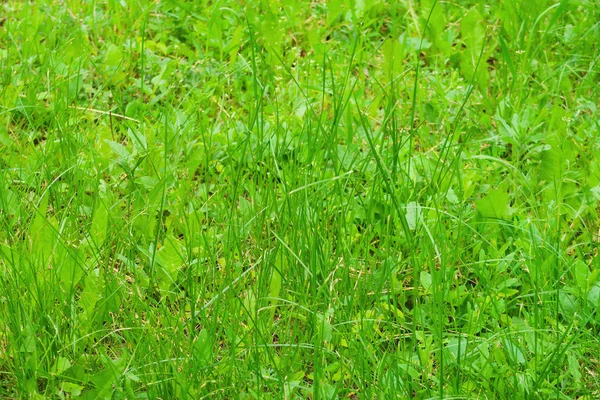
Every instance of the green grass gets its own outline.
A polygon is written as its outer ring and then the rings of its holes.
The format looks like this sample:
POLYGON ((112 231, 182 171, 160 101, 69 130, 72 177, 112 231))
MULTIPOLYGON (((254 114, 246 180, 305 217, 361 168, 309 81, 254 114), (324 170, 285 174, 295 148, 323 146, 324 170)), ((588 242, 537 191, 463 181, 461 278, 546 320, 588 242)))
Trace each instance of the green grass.
POLYGON ((595 0, 478 2, 470 1, 297 1, 4 0, 0 11, 0 398, 62 399, 209 398, 248 399, 389 399, 596 399, 600 397, 600 4, 595 0))

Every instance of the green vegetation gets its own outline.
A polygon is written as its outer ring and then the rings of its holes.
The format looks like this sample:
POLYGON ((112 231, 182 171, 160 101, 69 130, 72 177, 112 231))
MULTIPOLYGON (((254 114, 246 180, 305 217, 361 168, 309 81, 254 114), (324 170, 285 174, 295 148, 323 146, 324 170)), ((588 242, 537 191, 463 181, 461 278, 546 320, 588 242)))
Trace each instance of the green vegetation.
POLYGON ((244 399, 426 398, 497 399, 595 399, 600 398, 600 4, 594 0, 476 2, 420 0, 243 1, 127 0, 4 0, 0 10, 0 398, 58 399, 213 398, 244 399))

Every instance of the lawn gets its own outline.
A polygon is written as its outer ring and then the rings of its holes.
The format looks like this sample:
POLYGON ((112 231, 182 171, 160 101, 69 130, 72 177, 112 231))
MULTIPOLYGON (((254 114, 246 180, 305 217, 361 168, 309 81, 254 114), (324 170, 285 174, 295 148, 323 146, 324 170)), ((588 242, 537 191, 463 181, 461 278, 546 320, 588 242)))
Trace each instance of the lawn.
POLYGON ((596 0, 463 1, 407 0, 245 0, 5 0, 0 3, 0 399, 21 399, 599 399, 600 393, 600 3, 596 0))

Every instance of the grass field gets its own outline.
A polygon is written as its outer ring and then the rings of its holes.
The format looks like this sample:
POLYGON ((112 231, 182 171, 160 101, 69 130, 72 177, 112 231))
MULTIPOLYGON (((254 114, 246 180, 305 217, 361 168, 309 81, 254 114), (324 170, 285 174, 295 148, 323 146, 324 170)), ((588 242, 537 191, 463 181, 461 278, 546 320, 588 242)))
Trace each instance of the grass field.
POLYGON ((0 399, 338 399, 599 399, 600 393, 600 6, 597 0, 465 1, 403 0, 255 1, 127 0, 4 0, 0 5, 0 399))

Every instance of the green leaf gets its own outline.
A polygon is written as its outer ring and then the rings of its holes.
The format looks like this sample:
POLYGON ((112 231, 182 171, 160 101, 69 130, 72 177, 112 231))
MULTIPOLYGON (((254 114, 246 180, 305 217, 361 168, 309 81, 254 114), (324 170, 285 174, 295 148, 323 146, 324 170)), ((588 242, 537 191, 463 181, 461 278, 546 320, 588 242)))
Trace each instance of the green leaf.
POLYGON ((52 373, 56 375, 60 375, 65 371, 71 367, 71 365, 70 361, 66 358, 62 357, 58 357, 52 368, 52 373))
POLYGON ((416 228, 420 214, 420 207, 418 203, 414 202, 411 202, 407 204, 406 209, 406 214, 405 216, 410 230, 414 231, 416 228))
POLYGON ((404 49, 418 52, 430 48, 432 44, 428 40, 424 38, 418 37, 411 37, 404 34, 401 34, 399 38, 400 43, 403 45, 404 49))
POLYGON ((336 388, 332 385, 330 383, 324 382, 319 386, 321 392, 319 398, 322 398, 326 400, 331 400, 336 398, 336 388))
POLYGON ((327 26, 331 26, 338 18, 344 10, 344 2, 341 0, 331 0, 327 2, 327 15, 326 22, 327 26))
POLYGON ((487 83, 489 75, 485 66, 480 61, 478 66, 479 58, 486 34, 485 23, 484 19, 474 6, 465 15, 461 23, 461 33, 462 39, 466 47, 465 51, 461 55, 461 71, 467 80, 473 79, 475 72, 480 87, 484 87, 487 83))
POLYGON ((40 200, 39 205, 35 211, 35 216, 30 228, 30 235, 33 241, 38 238, 40 233, 46 225, 46 219, 48 204, 48 196, 46 191, 45 194, 40 200))
POLYGON ((84 284, 78 304, 82 308, 81 319, 81 324, 84 326, 89 326, 94 316, 94 312, 97 301, 101 298, 101 288, 98 276, 99 271, 96 269, 89 273, 84 280, 84 284))
POLYGON ((560 147, 557 141, 550 141, 546 147, 546 150, 542 152, 539 175, 540 179, 552 184, 556 181, 561 179, 564 161, 562 156, 560 147))
POLYGON ((105 139, 105 142, 110 146, 113 151, 118 157, 118 161, 121 163, 129 163, 132 158, 132 156, 128 149, 126 147, 119 143, 111 140, 105 139))
POLYGON ((461 22, 461 32, 462 38, 468 49, 479 49, 481 46, 485 37, 484 19, 475 7, 471 7, 467 13, 464 16, 461 22))
POLYGON ((503 297, 509 297, 515 295, 519 291, 516 289, 510 289, 521 285, 520 281, 515 278, 508 278, 499 284, 496 288, 496 292, 498 296, 503 297))
POLYGON ((509 197, 507 191, 500 189, 493 189, 482 199, 475 201, 477 211, 485 218, 489 218, 506 219, 509 215, 509 197))
POLYGON ((112 395, 115 390, 115 384, 126 368, 127 364, 123 359, 118 359, 112 360, 107 357, 109 356, 102 356, 104 369, 90 377, 90 381, 94 384, 95 390, 86 393, 85 399, 110 399, 114 397, 112 395))
POLYGON ((77 384, 69 382, 61 382, 60 387, 61 391, 68 393, 75 397, 77 397, 81 395, 83 388, 84 387, 77 384))
POLYGON ((460 200, 452 188, 449 188, 446 194, 446 200, 448 200, 451 204, 455 205, 459 203, 460 201, 460 200))
POLYGON ((412 366, 408 364, 399 364, 398 367, 400 369, 407 373, 412 379, 417 379, 421 377, 421 373, 412 366))
POLYGON ((194 364, 198 365, 202 368, 212 362, 212 342, 208 332, 206 329, 202 329, 193 345, 193 349, 192 352, 194 360, 194 364))
POLYGON ((505 351, 510 359, 513 363, 524 364, 526 360, 525 356, 520 346, 507 339, 502 339, 502 343, 505 351))
POLYGON ((136 184, 138 184, 145 188, 147 190, 153 190, 160 181, 157 178, 149 176, 142 176, 137 178, 136 179, 136 184))
POLYGON ((92 218, 92 222, 90 230, 90 235, 94 242, 95 246, 99 247, 103 244, 105 240, 107 235, 108 225, 108 210, 102 199, 96 203, 96 206, 92 218))
POLYGON ((465 354, 467 347, 469 341, 465 338, 459 338, 455 339, 450 339, 447 344, 446 348, 452 355, 455 360, 459 358, 465 358, 465 354))
POLYGON ((561 312, 564 316, 569 318, 573 318, 580 309, 580 305, 576 297, 564 291, 560 291, 558 298, 561 310, 561 312))
POLYGON ((56 253, 60 261, 59 265, 60 287, 67 293, 72 293, 75 288, 79 283, 84 273, 80 260, 82 259, 78 249, 76 248, 65 246, 62 242, 58 242, 56 253))
POLYGON ((6 188, 0 186, 0 212, 4 213, 7 215, 14 215, 18 213, 20 204, 19 197, 10 190, 6 188))
POLYGON ((243 25, 239 25, 235 30, 230 41, 229 42, 227 47, 225 51, 229 53, 230 61, 230 65, 235 65, 237 58, 238 54, 243 43, 245 27, 243 25))
POLYGON ((19 352, 26 353, 37 353, 37 338, 35 330, 32 325, 28 323, 19 336, 20 336, 21 342, 19 348, 19 352))
POLYGON ((380 307, 385 310, 388 311, 393 314, 396 318, 400 319, 404 319, 404 314, 402 311, 392 304, 381 302, 383 303, 379 303, 380 307))
POLYGON ((587 300, 590 302, 592 307, 595 307, 600 308, 600 283, 597 283, 593 285, 589 291, 587 296, 587 300))
POLYGON ((324 315, 321 313, 316 313, 318 327, 319 331, 324 342, 330 342, 332 338, 333 328, 328 320, 329 312, 324 315))
POLYGON ((420 274, 420 280, 421 284, 425 290, 425 291, 429 291, 432 285, 432 278, 431 274, 425 271, 421 271, 420 274))
POLYGON ((580 371, 579 361, 575 355, 575 354, 572 353, 570 351, 567 355, 568 361, 568 370, 569 372, 572 376, 575 382, 580 383, 581 381, 582 375, 580 371))
POLYGON ((110 44, 105 54, 104 64, 110 67, 116 67, 120 65, 122 61, 123 57, 123 53, 120 48, 113 44, 110 44))
POLYGON ((394 80, 397 76, 403 73, 404 66, 402 61, 404 56, 403 45, 396 40, 391 39, 387 39, 382 46, 382 50, 384 58, 383 67, 384 65, 385 78, 389 79, 390 82, 394 80))
POLYGON ((182 244, 172 236, 168 236, 165 240, 162 247, 157 251, 156 255, 158 284, 160 289, 165 291, 176 281, 179 270, 185 262, 183 255, 185 254, 184 249, 182 244))
POLYGON ((429 24, 427 28, 430 37, 432 37, 435 44, 444 54, 448 55, 451 51, 451 44, 443 38, 443 34, 446 27, 446 18, 444 12, 443 6, 439 1, 431 0, 423 0, 421 3, 422 10, 421 15, 423 25, 429 16, 429 24))
POLYGON ((587 291, 588 283, 588 278, 590 275, 590 271, 587 265, 581 260, 577 260, 573 266, 573 272, 576 283, 579 289, 583 291, 587 291))
MULTIPOLYGON (((32 253, 38 262, 45 267, 47 267, 54 253, 54 248, 58 239, 56 229, 56 225, 54 218, 47 218, 48 200, 48 195, 46 194, 41 200, 33 222, 29 229, 31 241, 31 247, 32 253)), ((44 269, 38 269, 37 273, 41 280, 43 277, 45 272, 44 269)))
POLYGON ((269 296, 273 299, 275 299, 279 297, 281 289, 282 283, 282 278, 279 272, 275 269, 273 269, 271 276, 271 280, 269 288, 269 296))

